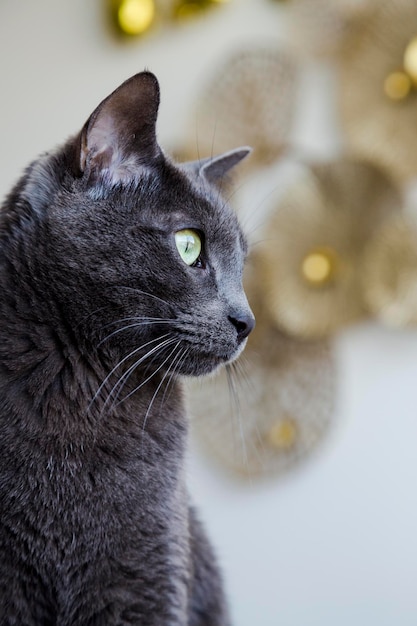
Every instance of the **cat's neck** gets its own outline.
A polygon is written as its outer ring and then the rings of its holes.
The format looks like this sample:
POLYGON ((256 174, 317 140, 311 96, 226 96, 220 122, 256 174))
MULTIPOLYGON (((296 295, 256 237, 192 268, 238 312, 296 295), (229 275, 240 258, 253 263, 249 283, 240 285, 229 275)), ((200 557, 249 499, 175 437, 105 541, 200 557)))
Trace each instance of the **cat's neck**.
POLYGON ((151 376, 149 369, 138 369, 127 376, 128 362, 122 367, 116 367, 123 360, 115 349, 96 349, 80 342, 53 302, 39 302, 34 287, 21 288, 17 299, 3 272, 0 283, 4 295, 0 305, 0 398, 8 414, 7 421, 27 437, 60 442, 64 445, 92 445, 98 440, 111 436, 116 445, 123 445, 122 440, 132 438, 157 437, 159 431, 166 429, 167 423, 177 422, 185 428, 181 386, 175 378, 170 379, 157 371, 151 376))

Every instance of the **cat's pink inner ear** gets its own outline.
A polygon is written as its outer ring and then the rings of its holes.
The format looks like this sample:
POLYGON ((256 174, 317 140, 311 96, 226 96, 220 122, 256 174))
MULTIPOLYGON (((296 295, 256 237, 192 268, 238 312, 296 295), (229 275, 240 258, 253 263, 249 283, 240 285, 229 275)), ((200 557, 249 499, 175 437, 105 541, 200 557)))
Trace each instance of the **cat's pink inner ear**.
POLYGON ((79 165, 81 172, 86 174, 90 182, 100 181, 112 185, 121 182, 128 182, 139 177, 144 167, 151 166, 161 152, 156 139, 156 122, 159 103, 159 86, 156 78, 148 72, 143 72, 127 80, 97 107, 83 128, 80 139, 79 165))
POLYGON ((83 135, 80 158, 80 166, 83 172, 88 160, 90 163, 94 160, 103 164, 111 161, 112 147, 118 142, 114 130, 112 117, 104 113, 98 117, 90 129, 83 135))

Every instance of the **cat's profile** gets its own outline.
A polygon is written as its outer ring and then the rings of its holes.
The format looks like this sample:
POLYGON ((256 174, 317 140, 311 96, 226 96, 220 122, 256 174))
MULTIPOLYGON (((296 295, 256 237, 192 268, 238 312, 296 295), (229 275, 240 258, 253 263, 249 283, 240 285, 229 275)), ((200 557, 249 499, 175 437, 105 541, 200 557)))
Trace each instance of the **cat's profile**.
POLYGON ((99 105, 78 135, 31 164, 5 200, 0 215, 0 626, 121 626, 129 624, 156 626, 224 626, 230 622, 212 550, 189 502, 185 485, 184 456, 187 426, 179 377, 210 372, 238 356, 254 323, 241 283, 246 244, 234 214, 219 194, 220 183, 249 150, 241 149, 197 163, 174 165, 157 145, 155 127, 159 102, 159 85, 153 74, 144 71, 128 80, 99 105))

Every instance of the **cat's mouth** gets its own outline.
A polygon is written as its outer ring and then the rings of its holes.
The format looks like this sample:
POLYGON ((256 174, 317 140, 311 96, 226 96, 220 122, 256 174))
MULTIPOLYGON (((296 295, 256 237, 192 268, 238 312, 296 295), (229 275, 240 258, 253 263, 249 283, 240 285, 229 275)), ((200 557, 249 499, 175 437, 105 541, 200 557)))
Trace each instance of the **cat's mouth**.
POLYGON ((233 362, 239 358, 246 344, 246 340, 243 340, 236 349, 221 353, 213 352, 196 351, 184 362, 181 368, 181 374, 187 376, 202 376, 212 373, 221 367, 233 362))

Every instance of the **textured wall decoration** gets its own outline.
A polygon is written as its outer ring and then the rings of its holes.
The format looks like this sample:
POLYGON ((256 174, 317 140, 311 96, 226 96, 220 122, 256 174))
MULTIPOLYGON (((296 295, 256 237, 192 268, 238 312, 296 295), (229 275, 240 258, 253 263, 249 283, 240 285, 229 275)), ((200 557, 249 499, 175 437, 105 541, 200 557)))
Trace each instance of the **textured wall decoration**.
POLYGON ((292 0, 288 3, 290 12, 295 45, 306 53, 318 55, 341 55, 356 45, 356 39, 366 28, 368 22, 372 17, 380 4, 383 4, 384 0, 292 0))
MULTIPOLYGON (((246 279, 249 298, 257 318, 257 327, 250 339, 242 363, 207 382, 190 387, 190 403, 196 434, 223 465, 243 476, 278 475, 309 454, 322 439, 332 419, 336 398, 336 373, 330 338, 345 326, 372 316, 389 326, 417 326, 417 207, 406 207, 405 183, 417 176, 417 1, 409 0, 291 0, 284 5, 291 17, 296 49, 300 40, 304 53, 331 56, 336 77, 337 104, 343 141, 339 157, 328 161, 304 161, 297 178, 279 190, 251 258, 246 279)), ((305 54, 295 59, 294 51, 274 46, 250 47, 226 60, 197 102, 199 157, 247 143, 255 148, 243 175, 256 177, 258 169, 292 157, 291 132, 305 54)))
POLYGON ((278 475, 293 468, 296 462, 306 458, 321 440, 329 425, 333 414, 335 399, 335 382, 331 346, 324 342, 304 342, 289 338, 271 327, 261 340, 258 330, 247 348, 245 372, 240 384, 229 380, 227 371, 207 381, 200 388, 197 383, 190 383, 189 392, 190 410, 193 416, 192 425, 196 435, 207 449, 226 467, 239 475, 257 477, 278 475), (236 398, 230 389, 235 384, 236 398))
POLYGON ((300 461, 306 458, 322 440, 331 422, 336 398, 336 370, 331 345, 328 341, 304 341, 287 336, 275 327, 264 313, 263 290, 256 261, 253 257, 247 268, 245 286, 257 319, 257 325, 249 340, 244 357, 236 366, 236 372, 232 366, 203 383, 189 382, 189 405, 192 416, 193 429, 205 448, 226 467, 242 477, 254 477, 277 476, 291 469, 300 461))
MULTIPOLYGON (((292 56, 283 49, 273 45, 253 47, 238 51, 226 60, 213 75, 199 99, 196 108, 198 119, 198 152, 203 155, 226 151, 240 145, 249 145, 255 150, 245 165, 249 168, 267 164, 279 157, 285 147, 291 127, 296 91, 297 66, 292 56)), ((196 156, 195 128, 193 128, 187 150, 192 156, 196 156)))
POLYGON ((387 220, 376 231, 366 252, 363 273, 365 300, 370 311, 380 320, 388 325, 397 327, 412 326, 417 326, 417 214, 408 214, 400 213, 387 220))
POLYGON ((317 337, 329 335, 348 323, 358 320, 366 314, 362 290, 362 275, 363 255, 372 232, 386 217, 400 209, 402 201, 399 191, 386 175, 372 164, 348 158, 343 158, 331 162, 311 165, 285 193, 267 225, 264 244, 258 249, 262 256, 262 273, 267 308, 270 316, 282 330, 299 337, 317 337))
POLYGON ((292 0, 288 6, 292 21, 294 46, 309 54, 324 55, 336 62, 339 81, 339 106, 347 143, 352 151, 389 168, 401 182, 417 175, 417 127, 414 122, 417 109, 417 3, 413 0, 292 0))
POLYGON ((340 86, 339 101, 343 124, 349 144, 354 151, 387 167, 400 180, 406 180, 417 175, 417 38, 417 2, 413 0, 382 1, 376 13, 366 26, 366 30, 340 64, 340 86))

